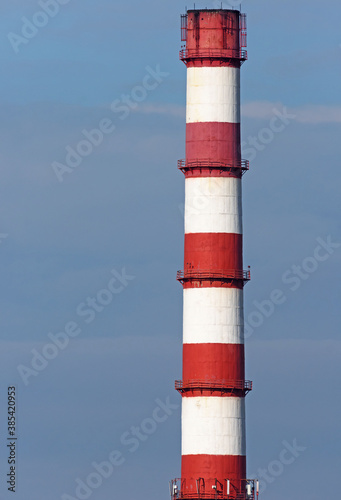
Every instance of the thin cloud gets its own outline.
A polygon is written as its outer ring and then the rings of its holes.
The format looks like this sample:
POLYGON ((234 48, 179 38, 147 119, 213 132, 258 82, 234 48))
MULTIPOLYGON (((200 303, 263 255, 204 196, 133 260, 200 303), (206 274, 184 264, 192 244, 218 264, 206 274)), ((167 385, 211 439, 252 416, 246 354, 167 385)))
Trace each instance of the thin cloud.
POLYGON ((341 123, 341 106, 326 106, 310 105, 300 108, 298 108, 294 111, 297 115, 296 119, 298 122, 311 124, 332 123, 341 123))
POLYGON ((284 108, 286 109, 288 113, 295 116, 294 121, 299 123, 310 124, 335 123, 341 123, 341 106, 308 105, 296 107, 287 107, 279 102, 257 101, 247 103, 242 106, 242 114, 244 117, 258 119, 269 119, 273 117, 273 110, 276 109, 280 110, 284 108))
MULTIPOLYGON (((295 115, 294 121, 299 123, 310 124, 337 123, 341 123, 341 106, 308 105, 296 107, 287 107, 280 102, 260 101, 245 103, 242 107, 242 116, 255 119, 272 119, 274 109, 281 110, 285 108, 290 115, 295 115)), ((138 106, 134 112, 151 115, 154 114, 174 116, 183 118, 185 115, 185 107, 173 104, 145 104, 138 106)))
POLYGON ((145 114, 156 114, 169 115, 177 117, 184 117, 186 112, 184 106, 173 104, 157 104, 155 103, 149 104, 141 104, 133 111, 145 114))

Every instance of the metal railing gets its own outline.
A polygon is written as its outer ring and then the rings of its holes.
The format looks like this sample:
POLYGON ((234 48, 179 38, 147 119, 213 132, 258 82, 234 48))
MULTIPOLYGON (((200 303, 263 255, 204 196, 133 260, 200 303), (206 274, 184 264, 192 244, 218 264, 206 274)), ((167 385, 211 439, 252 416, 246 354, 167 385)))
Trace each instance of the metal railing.
POLYGON ((185 493, 181 494, 177 497, 173 497, 174 499, 203 500, 209 499, 212 500, 252 500, 256 499, 254 495, 249 496, 245 494, 238 494, 237 496, 227 495, 221 492, 211 493, 196 493, 185 493))
MULTIPOLYGON (((219 492, 215 493, 208 493, 202 492, 198 494, 199 493, 192 492, 194 493, 185 493, 181 494, 177 497, 173 497, 173 498, 186 499, 193 500, 197 499, 204 500, 209 499, 232 500, 232 497, 224 495, 224 494, 219 492)), ((233 499, 233 500, 237 500, 241 499, 245 500, 245 496, 238 496, 233 499)))
POLYGON ((177 273, 177 281, 192 280, 238 280, 249 281, 251 277, 249 268, 247 271, 241 270, 224 270, 214 271, 194 269, 187 270, 179 270, 177 273))
POLYGON ((259 496, 259 481, 256 479, 242 479, 236 482, 228 479, 220 480, 216 478, 191 478, 189 479, 175 479, 170 482, 170 493, 172 500, 180 500, 184 499, 195 500, 217 499, 224 500, 258 500, 259 496))
POLYGON ((231 392, 235 390, 244 391, 247 393, 251 391, 253 386, 252 381, 248 380, 223 380, 219 381, 195 380, 176 380, 175 383, 175 389, 180 392, 184 392, 187 390, 191 390, 195 389, 200 390, 218 390, 222 391, 231 392))
POLYGON ((180 60, 185 61, 189 59, 195 58, 224 59, 237 59, 242 61, 246 61, 248 57, 247 55, 247 51, 243 49, 192 49, 182 48, 179 54, 180 60))
POLYGON ((196 160, 186 161, 186 159, 182 159, 178 161, 178 168, 184 172, 188 170, 195 169, 199 169, 206 168, 214 170, 228 171, 235 170, 242 170, 242 174, 249 170, 249 160, 229 161, 230 162, 222 161, 212 161, 208 159, 196 160))

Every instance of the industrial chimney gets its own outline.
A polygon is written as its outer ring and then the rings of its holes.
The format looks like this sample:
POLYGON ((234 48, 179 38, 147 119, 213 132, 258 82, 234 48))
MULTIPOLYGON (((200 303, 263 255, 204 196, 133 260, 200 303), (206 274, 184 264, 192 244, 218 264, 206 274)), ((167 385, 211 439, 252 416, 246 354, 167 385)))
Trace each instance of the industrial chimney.
POLYGON ((178 166, 185 176, 185 235, 184 268, 176 277, 183 284, 183 379, 174 384, 182 396, 182 457, 181 478, 170 481, 171 499, 234 499, 245 500, 258 498, 258 481, 247 479, 246 470, 245 415, 245 396, 252 388, 252 382, 245 380, 243 300, 243 287, 250 278, 250 270, 243 271, 242 208, 242 176, 249 168, 249 162, 241 159, 240 118, 240 67, 247 58, 246 45, 246 16, 235 10, 189 10, 181 18, 181 39, 185 43, 180 52, 180 59, 187 65, 186 156, 186 160, 180 160, 178 166))

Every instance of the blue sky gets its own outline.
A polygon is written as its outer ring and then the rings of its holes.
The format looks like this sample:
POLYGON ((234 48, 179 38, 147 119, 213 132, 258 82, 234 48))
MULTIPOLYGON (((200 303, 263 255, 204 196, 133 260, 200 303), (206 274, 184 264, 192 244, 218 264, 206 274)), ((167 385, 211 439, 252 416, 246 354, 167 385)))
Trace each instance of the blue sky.
MULTIPOLYGON (((185 153, 185 67, 178 59, 180 14, 185 12, 185 2, 119 2, 70 0, 15 53, 7 35, 20 34, 26 19, 31 20, 42 7, 34 0, 16 0, 0 6, 1 109, 0 258, 1 337, 0 362, 0 470, 7 475, 6 422, 6 388, 16 383, 18 396, 17 500, 60 500, 64 494, 76 498, 77 477, 84 481, 95 472, 93 462, 102 463, 116 450, 119 463, 99 487, 82 493, 93 500, 112 498, 150 500, 168 498, 168 480, 180 476, 180 397, 174 390, 174 380, 181 378, 182 291, 174 277, 182 265, 184 179, 175 164, 185 153), (72 321, 80 332, 66 341, 67 345, 24 383, 17 366, 32 367, 32 360, 72 321), (67 147, 74 150, 91 130, 98 128, 105 119, 116 129, 104 134, 96 146, 58 179, 52 165, 66 163, 67 147), (154 88, 141 95, 142 81, 158 68, 163 74, 154 88), (88 300, 100 296, 106 306, 82 316, 88 300), (132 444, 132 426, 147 430, 132 444), (133 105, 118 113, 116 108, 128 97, 133 105), (165 418, 155 422, 156 412, 165 418)), ((243 187, 245 266, 251 265, 252 280, 245 289, 245 319, 248 325, 247 378, 254 380, 254 389, 247 399, 248 475, 263 475, 263 500, 314 499, 335 495, 335 478, 340 468, 339 387, 341 347, 338 269, 341 262, 339 141, 341 124, 339 2, 291 1, 244 0, 242 7, 248 15, 248 61, 242 68, 242 135, 244 154, 252 159, 243 187), (280 461, 287 442, 293 446, 295 439, 300 450, 289 465, 280 461), (270 128, 277 114, 285 117, 280 131, 270 128), (281 295, 281 304, 269 304, 274 292, 281 295)), ((2 476, 0 498, 12 498, 2 476)), ((196 2, 196 8, 213 7, 213 3, 196 2)))

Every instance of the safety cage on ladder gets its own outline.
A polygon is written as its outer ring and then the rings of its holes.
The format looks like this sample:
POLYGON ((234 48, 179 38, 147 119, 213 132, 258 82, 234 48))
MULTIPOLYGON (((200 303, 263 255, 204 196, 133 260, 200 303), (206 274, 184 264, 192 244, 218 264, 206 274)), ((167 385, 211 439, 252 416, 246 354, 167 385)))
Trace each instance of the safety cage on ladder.
POLYGON ((240 17, 240 47, 243 48, 247 47, 247 19, 246 14, 242 14, 241 12, 240 17))
POLYGON ((188 20, 188 15, 186 14, 182 15, 181 16, 181 41, 187 41, 188 20))

